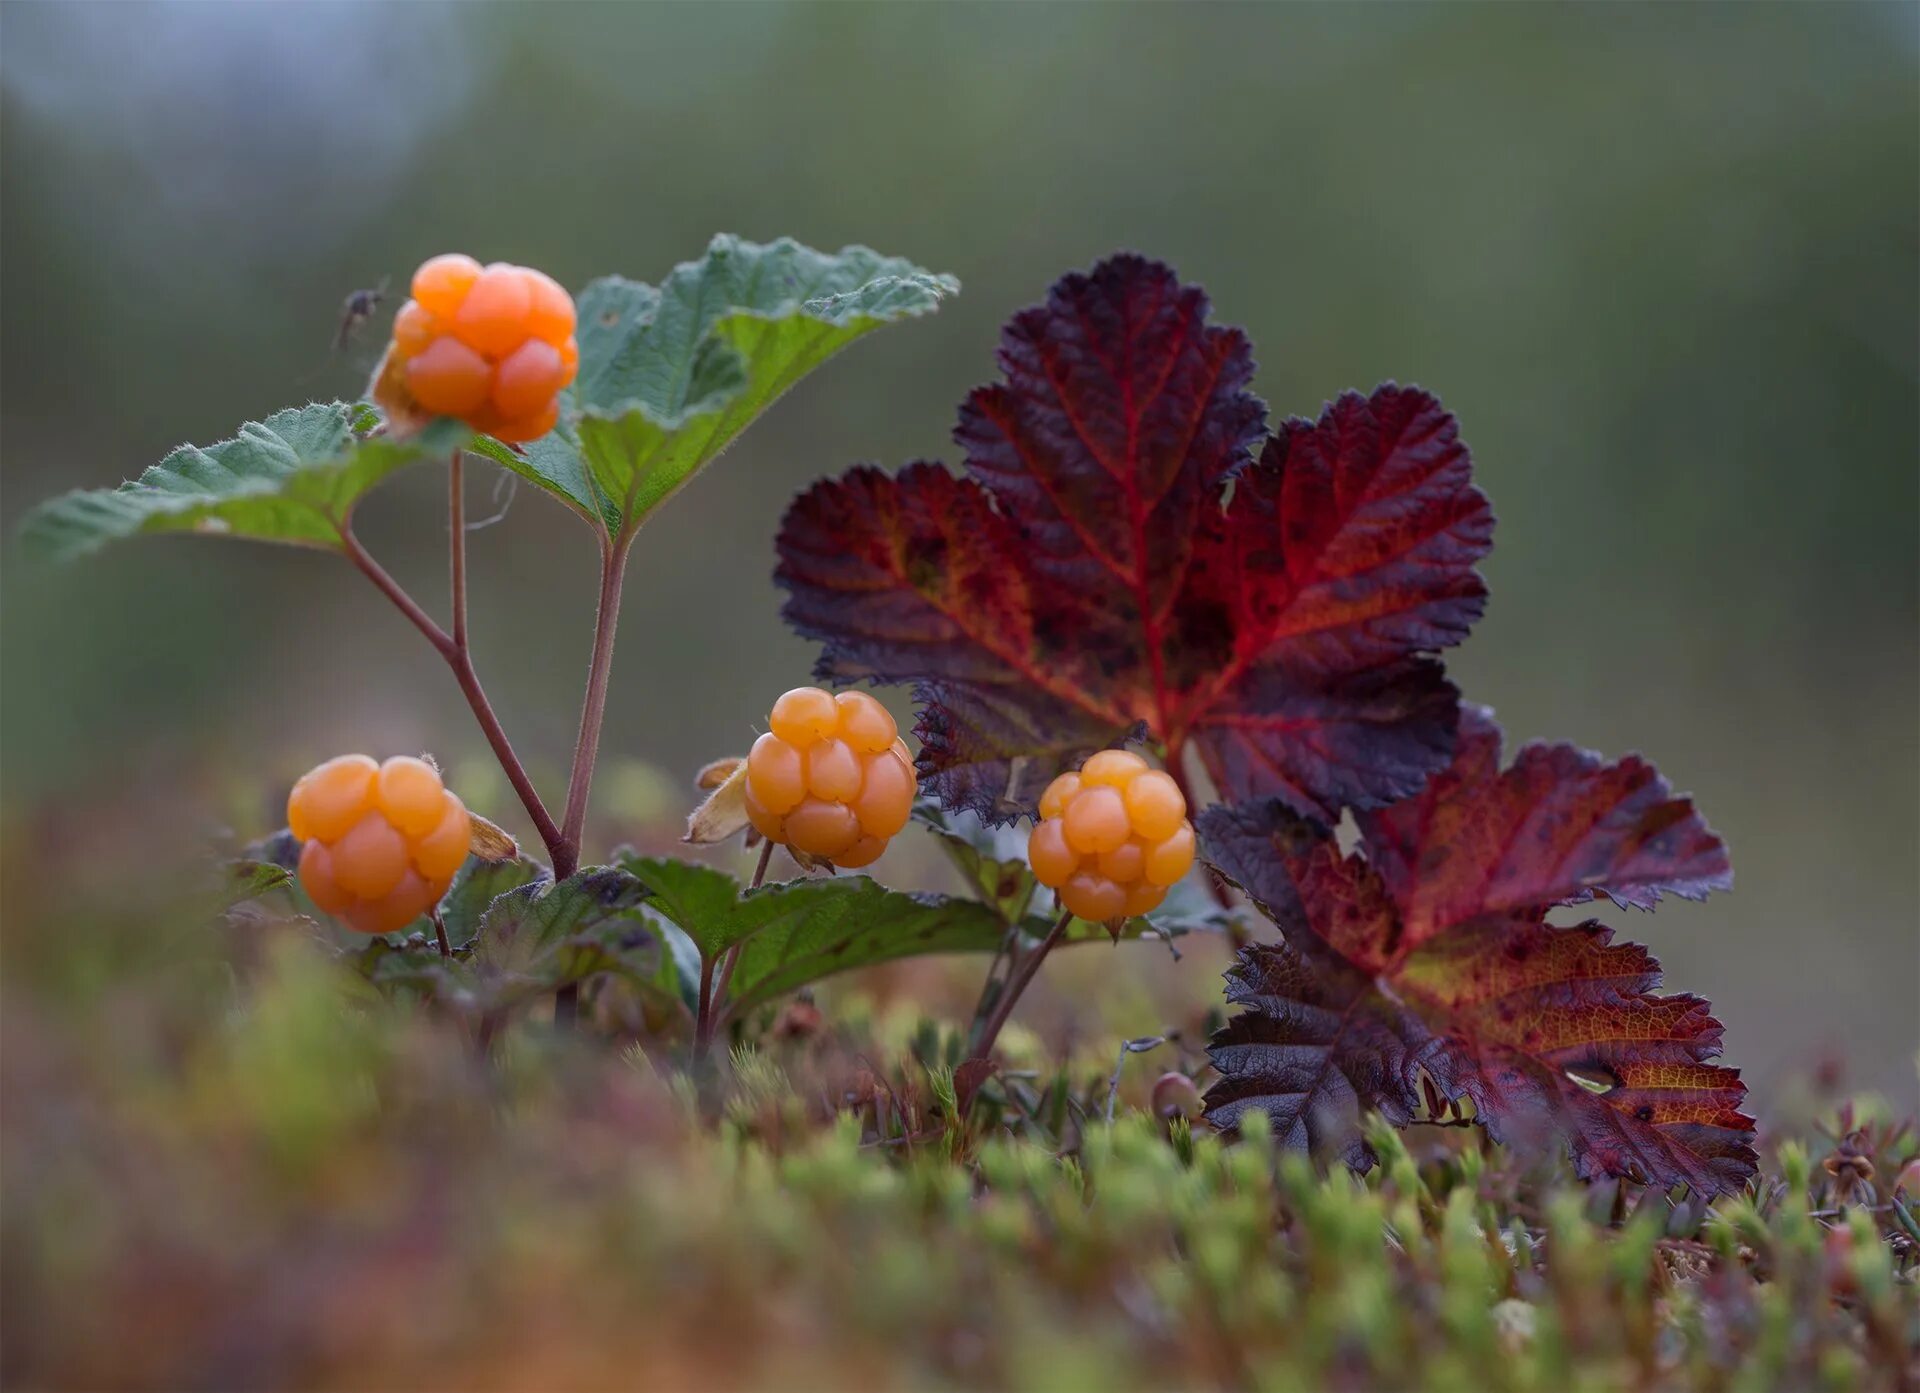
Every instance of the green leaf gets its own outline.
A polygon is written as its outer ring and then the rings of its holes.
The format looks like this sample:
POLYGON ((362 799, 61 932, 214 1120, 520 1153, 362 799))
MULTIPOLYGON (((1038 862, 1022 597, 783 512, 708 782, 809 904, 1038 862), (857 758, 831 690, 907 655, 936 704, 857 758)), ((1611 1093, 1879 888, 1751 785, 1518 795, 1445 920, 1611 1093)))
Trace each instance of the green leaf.
MULTIPOLYGON (((652 892, 645 910, 682 930, 705 960, 716 959, 735 944, 744 945, 730 983, 730 997, 742 1010, 834 973, 921 954, 997 951, 1010 927, 996 908, 979 900, 890 890, 864 876, 799 879, 746 891, 726 872, 684 860, 626 855, 619 862, 652 892)), ((1060 945, 1112 942, 1104 926, 1072 921, 1060 945)), ((1051 929, 1047 918, 1030 914, 1019 925, 1025 947, 1032 948, 1051 929)), ((1163 932, 1138 919, 1129 922, 1121 937, 1135 938, 1163 932)))
POLYGON ((464 954, 449 959, 441 955, 436 942, 417 932, 408 936, 374 937, 361 946, 343 951, 339 960, 385 995, 438 1001, 451 1005, 465 1004, 472 997, 472 974, 464 954))
POLYGON ((290 885, 293 876, 287 868, 269 859, 243 859, 232 860, 226 864, 227 879, 221 893, 224 906, 229 908, 290 885))
POLYGON ((475 447, 613 530, 639 524, 793 384, 846 345, 879 326, 932 312, 959 287, 956 280, 858 246, 826 255, 787 239, 763 245, 724 235, 715 238, 702 259, 677 266, 659 289, 615 276, 594 282, 578 298, 580 369, 557 431, 519 453, 490 440, 475 447))
POLYGON ((1026 833, 1015 826, 988 827, 971 811, 947 812, 932 800, 922 800, 914 807, 914 819, 928 829, 960 874, 970 894, 992 908, 1008 926, 1027 917, 1039 887, 1027 861, 1025 851, 1026 833))
POLYGON ((544 864, 523 856, 491 863, 471 856, 460 868, 440 904, 441 915, 451 944, 457 948, 470 942, 478 936, 486 911, 503 895, 530 885, 541 885, 551 881, 551 873, 544 864))
POLYGON ((77 559, 112 541, 147 533, 188 532, 329 548, 341 547, 341 525, 359 499, 394 471, 423 458, 446 456, 472 436, 459 422, 439 420, 406 443, 365 435, 379 417, 365 405, 336 402, 287 409, 243 426, 236 437, 206 447, 182 446, 134 480, 113 489, 75 491, 50 500, 30 512, 22 527, 22 542, 32 554, 57 562, 77 559))
POLYGON ((483 915, 472 958, 489 1008, 504 1007, 602 972, 616 972, 650 989, 658 975, 660 944, 637 912, 650 890, 624 869, 603 866, 585 869, 554 885, 537 880, 498 897, 483 915))
POLYGON ((736 1010, 744 1011, 834 973, 924 954, 958 952, 993 953, 1006 937, 1006 926, 992 909, 977 901, 932 894, 912 894, 887 889, 863 875, 789 883, 749 893, 742 906, 761 922, 745 941, 729 988, 736 1010))
POLYGON ((674 858, 645 857, 629 852, 616 852, 618 863, 651 891, 647 910, 677 927, 691 941, 702 962, 718 958, 721 953, 761 926, 761 921, 742 913, 741 886, 732 876, 715 868, 674 858))

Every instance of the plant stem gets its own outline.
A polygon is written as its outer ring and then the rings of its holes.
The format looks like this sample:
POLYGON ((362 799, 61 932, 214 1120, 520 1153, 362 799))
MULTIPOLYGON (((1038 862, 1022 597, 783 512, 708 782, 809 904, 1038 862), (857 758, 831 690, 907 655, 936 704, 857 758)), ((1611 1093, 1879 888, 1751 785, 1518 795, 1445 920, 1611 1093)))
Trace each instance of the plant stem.
POLYGON ((466 544, 464 512, 463 454, 455 450, 449 465, 449 522, 450 600, 453 646, 460 651, 468 650, 467 621, 466 544))
POLYGON ((577 868, 605 708, 626 563, 633 534, 624 529, 617 536, 603 540, 601 555, 601 582, 596 614, 595 634, 586 690, 569 780, 567 800, 553 869, 557 880, 573 873, 577 868))
POLYGON ((438 947, 442 958, 451 958, 452 954, 442 915, 437 905, 432 912, 432 920, 435 928, 438 947))
POLYGON ((464 599, 464 528, 456 527, 451 545, 462 555, 455 564, 459 588, 456 604, 456 626, 460 634, 460 643, 444 631, 366 550, 352 530, 350 518, 341 524, 340 533, 345 556, 378 588, 423 635, 449 665, 486 738, 551 856, 556 855, 561 840, 560 831, 545 807, 505 733, 479 681, 465 642, 464 599))
MULTIPOLYGON (((726 950, 721 959, 717 984, 713 980, 712 963, 703 966, 700 1006, 696 1026, 695 1059, 704 1058, 710 1047, 712 1034, 730 1013, 725 997, 743 947, 741 942, 734 944, 726 950)), ((775 845, 772 841, 765 841, 748 891, 760 888, 764 882, 775 845)))
POLYGON ((971 1054, 970 1059, 984 1060, 990 1057, 993 1046, 1018 1001, 1036 973, 1042 961, 1062 937, 1073 916, 1070 911, 1063 910, 1045 939, 1015 967, 999 1000, 996 1004, 971 1054))
POLYGON ((1012 963, 1020 934, 1019 921, 1017 917, 1008 927, 991 961, 978 999, 969 1021, 968 1037, 969 1051, 977 1040, 993 1008, 1000 1000, 1000 990, 1005 986, 1000 982, 999 972, 1003 962, 1012 963))

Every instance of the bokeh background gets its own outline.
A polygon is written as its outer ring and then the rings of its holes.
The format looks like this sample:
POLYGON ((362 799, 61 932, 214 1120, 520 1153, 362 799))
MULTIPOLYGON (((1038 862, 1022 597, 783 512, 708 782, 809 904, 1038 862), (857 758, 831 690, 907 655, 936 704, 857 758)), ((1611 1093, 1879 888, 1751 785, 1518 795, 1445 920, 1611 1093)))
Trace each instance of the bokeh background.
MULTIPOLYGON (((1770 1085, 1818 1057, 1844 1058, 1855 1080, 1911 1098, 1920 1014, 1920 666, 1915 487, 1920 454, 1920 12, 1911 6, 817 6, 10 4, 0 7, 0 512, 10 535, 26 506, 62 488, 114 484, 183 440, 210 441, 285 403, 356 393, 386 325, 330 356, 341 298, 447 248, 542 265, 573 287, 609 270, 655 281, 718 230, 873 246, 960 276, 965 292, 937 317, 868 339, 784 400, 642 538, 630 577, 598 798, 598 839, 671 825, 698 764, 744 747, 774 693, 804 676, 813 653, 779 624, 770 540, 786 500, 810 479, 857 461, 944 457, 957 400, 991 372, 996 326, 1062 272, 1126 246, 1168 259, 1256 342, 1260 392, 1279 414, 1391 377, 1432 387, 1458 414, 1500 518, 1489 613, 1451 667, 1511 732, 1651 755, 1732 843, 1737 892, 1617 924, 1656 947, 1674 987, 1711 995, 1764 1112, 1770 1085)), ((0 711, 8 943, 83 932, 104 916, 138 926, 151 881, 219 835, 268 831, 289 778, 338 750, 436 751, 482 808, 514 820, 447 672, 352 570, 325 555, 173 539, 139 543, 54 575, 4 560, 0 711), (84 878, 90 918, 61 917, 58 877, 84 878)), ((591 625, 592 557, 570 515, 526 491, 474 542, 476 651, 496 704, 547 788, 562 780, 591 625)), ((425 469, 382 491, 365 509, 367 541, 424 598, 442 594, 442 484, 425 469)), ((1137 972, 1176 973, 1194 1000, 1216 991, 1217 959, 1134 955, 1137 972)))

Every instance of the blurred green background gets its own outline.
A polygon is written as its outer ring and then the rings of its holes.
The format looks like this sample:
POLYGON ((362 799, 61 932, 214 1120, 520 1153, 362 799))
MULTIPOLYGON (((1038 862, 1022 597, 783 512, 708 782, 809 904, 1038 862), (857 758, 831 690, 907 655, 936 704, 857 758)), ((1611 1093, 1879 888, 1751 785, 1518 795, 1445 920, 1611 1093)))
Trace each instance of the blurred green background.
MULTIPOLYGON (((1656 947, 1675 987, 1711 995, 1728 1027, 1729 1056, 1760 1086, 1831 1052, 1862 1082, 1912 1095, 1920 1003, 1916 466, 1920 459, 1920 107, 1914 6, 818 6, 46 5, 0 7, 0 510, 10 534, 26 506, 62 488, 117 483, 183 440, 207 442, 282 404, 358 391, 386 322, 329 358, 341 297, 449 248, 544 266, 572 287, 609 270, 655 281, 718 230, 872 246, 960 276, 965 292, 939 315, 863 342, 783 402, 641 538, 629 584, 600 793, 607 822, 671 810, 702 761, 743 748, 774 694, 804 677, 813 654, 779 625, 770 540, 786 500, 808 480, 857 461, 944 457, 957 400, 991 372, 996 326, 1062 272, 1127 246, 1168 259, 1256 342, 1260 392, 1280 415, 1389 377, 1434 388, 1458 414, 1500 518, 1489 614, 1451 664, 1470 696, 1497 707, 1510 733, 1646 753, 1698 800, 1735 850, 1736 893, 1613 923, 1656 947)), ((60 927, 19 922, 29 887, 76 838, 143 865, 229 828, 267 831, 290 776, 339 750, 434 751, 463 769, 485 753, 446 670, 351 568, 325 555, 165 539, 50 576, 6 560, 0 644, 0 771, 7 814, 9 937, 60 927)), ((574 518, 526 490, 474 545, 476 651, 496 704, 547 788, 561 781, 591 626, 592 557, 574 518)), ((374 497, 363 525, 369 545, 426 599, 443 594, 442 482, 421 470, 374 497)), ((140 913, 139 878, 95 864, 94 889, 140 913)))

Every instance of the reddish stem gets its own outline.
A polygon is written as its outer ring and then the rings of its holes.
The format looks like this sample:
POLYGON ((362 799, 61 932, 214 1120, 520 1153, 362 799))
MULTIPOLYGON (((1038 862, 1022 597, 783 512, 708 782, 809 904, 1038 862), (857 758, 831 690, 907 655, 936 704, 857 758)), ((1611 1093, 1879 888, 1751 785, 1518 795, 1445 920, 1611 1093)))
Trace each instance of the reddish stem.
POLYGON ((560 830, 545 807, 503 729, 481 685, 465 640, 464 525, 454 527, 452 547, 462 555, 453 564, 457 588, 454 604, 458 642, 436 623, 389 573, 367 552, 352 530, 350 517, 339 528, 343 549, 346 555, 424 636, 448 664, 491 747, 551 856, 556 855, 561 842, 560 830))

